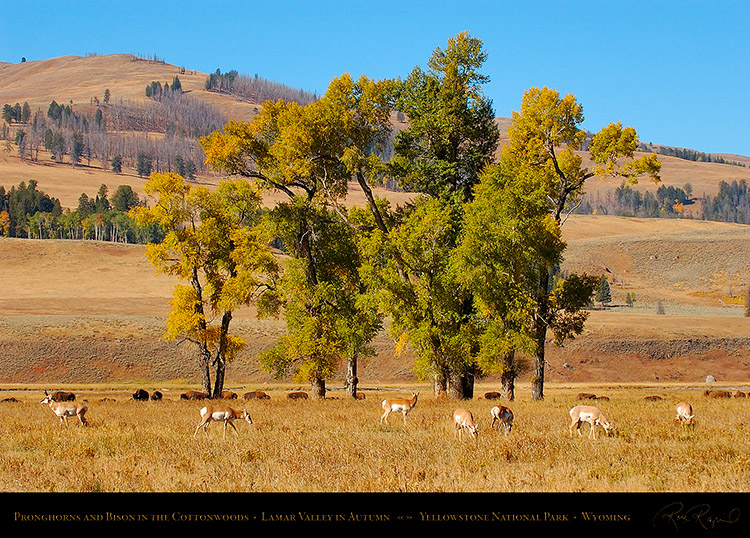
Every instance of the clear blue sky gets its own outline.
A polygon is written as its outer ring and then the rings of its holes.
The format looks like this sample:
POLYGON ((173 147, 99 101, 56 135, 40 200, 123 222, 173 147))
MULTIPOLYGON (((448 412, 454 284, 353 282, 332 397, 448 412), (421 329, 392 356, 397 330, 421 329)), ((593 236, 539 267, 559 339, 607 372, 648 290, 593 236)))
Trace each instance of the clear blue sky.
POLYGON ((584 127, 594 132, 614 120, 636 128, 642 141, 691 148, 704 152, 750 154, 750 3, 746 0, 666 1, 548 0, 451 1, 447 0, 355 1, 314 0, 232 1, 36 1, 0 0, 3 16, 0 61, 40 60, 65 55, 128 53, 158 56, 170 63, 205 72, 236 70, 322 94, 332 78, 347 72, 356 77, 363 74, 373 78, 404 77, 417 65, 424 66, 436 47, 444 47, 449 38, 464 30, 482 40, 489 56, 483 72, 492 78, 486 89, 499 117, 518 109, 523 92, 531 86, 546 86, 577 96, 586 116, 584 127))

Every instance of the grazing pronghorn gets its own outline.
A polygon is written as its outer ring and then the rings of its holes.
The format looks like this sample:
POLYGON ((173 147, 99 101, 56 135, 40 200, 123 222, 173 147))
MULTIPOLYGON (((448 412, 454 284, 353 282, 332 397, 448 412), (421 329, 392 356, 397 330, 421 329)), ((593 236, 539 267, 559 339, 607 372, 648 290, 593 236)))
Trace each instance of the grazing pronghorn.
POLYGON ((575 427, 578 433, 579 437, 582 436, 580 429, 583 422, 587 422, 591 424, 590 438, 596 439, 595 429, 595 425, 600 425, 609 435, 612 427, 600 410, 596 407, 590 406, 580 405, 574 407, 569 411, 572 421, 569 429, 570 437, 573 437, 573 428, 575 427))
POLYGON ((502 423, 506 436, 512 429, 514 417, 513 412, 507 407, 500 405, 492 408, 490 412, 491 412, 492 419, 491 428, 494 428, 496 422, 497 422, 499 430, 502 423))
POLYGON ((469 431, 473 438, 478 439, 479 427, 475 422, 471 412, 462 408, 454 410, 453 417, 455 425, 454 438, 458 434, 459 441, 461 440, 463 428, 469 431))
POLYGON ((693 425, 694 414, 691 405, 688 403, 683 401, 678 404, 676 408, 677 412, 677 416, 676 420, 681 423, 688 425, 693 425))
POLYGON ((39 403, 44 404, 48 404, 50 408, 58 417, 60 419, 61 425, 64 424, 67 428, 67 417, 77 416, 83 426, 89 425, 85 418, 85 414, 87 410, 87 406, 81 403, 70 401, 59 402, 54 399, 55 394, 49 395, 45 389, 45 398, 39 403))
POLYGON ((223 437, 225 440, 226 434, 227 424, 231 425, 234 429, 235 433, 239 435, 236 427, 232 421, 238 419, 245 419, 249 424, 253 424, 251 417, 246 410, 238 411, 229 407, 220 405, 206 406, 200 410, 202 421, 196 428, 194 436, 202 426, 207 436, 207 429, 211 421, 224 422, 224 432, 223 437))
POLYGON ((387 399, 382 401, 382 408, 384 409, 384 413, 381 417, 380 421, 381 425, 384 421, 387 425, 387 417, 392 412, 399 412, 403 414, 404 425, 406 425, 407 415, 416 405, 419 392, 412 392, 412 399, 387 399))

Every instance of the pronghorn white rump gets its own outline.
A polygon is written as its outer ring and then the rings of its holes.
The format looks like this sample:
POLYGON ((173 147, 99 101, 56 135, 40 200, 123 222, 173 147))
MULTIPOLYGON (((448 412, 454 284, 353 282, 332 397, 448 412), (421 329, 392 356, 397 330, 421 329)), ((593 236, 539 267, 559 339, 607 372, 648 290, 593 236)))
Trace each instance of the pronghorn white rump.
POLYGON ((491 428, 493 428, 497 422, 498 431, 502 425, 506 436, 512 430, 514 415, 510 409, 502 405, 493 407, 490 411, 492 418, 491 428))

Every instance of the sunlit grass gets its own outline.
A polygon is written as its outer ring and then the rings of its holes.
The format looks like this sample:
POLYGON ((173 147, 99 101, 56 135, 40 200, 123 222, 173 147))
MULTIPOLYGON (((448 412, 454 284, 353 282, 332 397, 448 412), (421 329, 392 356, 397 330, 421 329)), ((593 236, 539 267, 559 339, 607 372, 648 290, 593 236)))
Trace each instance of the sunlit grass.
POLYGON ((74 420, 65 429, 35 393, 28 393, 20 403, 0 403, 0 491, 148 492, 153 491, 230 492, 462 492, 485 491, 510 492, 579 492, 750 491, 750 402, 746 399, 708 400, 699 393, 685 394, 684 390, 659 402, 644 402, 642 391, 625 389, 611 391, 611 401, 597 403, 617 430, 610 438, 600 430, 596 440, 588 439, 588 425, 582 426, 583 438, 568 438, 568 409, 577 403, 573 392, 548 389, 544 402, 534 402, 522 397, 508 404, 517 417, 510 435, 490 429, 492 401, 474 400, 459 404, 471 410, 480 423, 480 440, 456 439, 450 417, 457 402, 436 401, 425 387, 405 426, 400 415, 390 416, 387 425, 380 425, 380 394, 371 394, 367 400, 288 401, 275 393, 271 401, 223 402, 251 413, 254 425, 237 420, 238 435, 230 427, 224 440, 221 423, 193 436, 203 402, 186 402, 173 397, 160 402, 135 402, 124 397, 115 403, 98 401, 102 395, 88 394, 90 427, 84 428, 74 420), (693 430, 674 423, 674 406, 680 399, 690 399, 697 416, 693 430))

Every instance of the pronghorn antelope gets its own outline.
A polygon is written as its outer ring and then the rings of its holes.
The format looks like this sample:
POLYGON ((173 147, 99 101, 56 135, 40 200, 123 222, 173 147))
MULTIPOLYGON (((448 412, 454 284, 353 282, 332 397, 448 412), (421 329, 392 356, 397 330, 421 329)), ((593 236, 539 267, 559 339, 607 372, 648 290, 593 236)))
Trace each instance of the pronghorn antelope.
POLYGON ((380 420, 381 425, 384 421, 387 425, 387 418, 391 412, 399 412, 403 414, 404 425, 406 425, 407 415, 416 405, 419 392, 412 392, 412 399, 387 399, 382 401, 382 406, 384 412, 380 420))
POLYGON ((678 404, 676 408, 677 412, 677 416, 676 420, 681 423, 688 425, 692 425, 693 423, 694 416, 692 408, 690 404, 683 401, 678 404))
POLYGON ((514 417, 513 412, 507 407, 501 405, 493 407, 490 411, 492 418, 491 428, 494 428, 496 422, 497 422, 499 431, 501 424, 503 426, 506 436, 512 429, 514 417))
POLYGON ((574 407, 569 411, 572 421, 569 429, 570 437, 573 437, 573 427, 577 430, 579 437, 582 436, 580 429, 583 422, 587 422, 591 424, 590 438, 596 439, 595 428, 597 424, 603 427, 606 433, 610 434, 612 427, 600 410, 596 407, 590 406, 580 405, 574 407))
POLYGON ((224 430, 223 437, 225 440, 226 434, 227 424, 231 425, 234 429, 235 433, 239 435, 236 426, 231 422, 236 419, 245 419, 249 424, 253 424, 251 417, 245 409, 241 412, 226 406, 217 405, 213 406, 205 406, 199 411, 202 419, 201 423, 197 426, 194 434, 194 438, 197 434, 199 430, 202 426, 207 436, 207 429, 211 421, 224 422, 224 430))
POLYGON ((462 408, 454 410, 453 417, 455 425, 454 438, 457 434, 460 442, 462 435, 462 430, 466 429, 469 431, 473 438, 478 439, 479 427, 475 422, 471 412, 462 408))
POLYGON ((67 417, 77 416, 83 426, 89 425, 85 418, 85 414, 87 410, 87 406, 83 404, 70 401, 59 402, 55 400, 54 395, 55 394, 49 395, 45 389, 45 398, 39 403, 44 404, 48 404, 51 410, 57 415, 60 420, 61 424, 67 426, 67 417))

